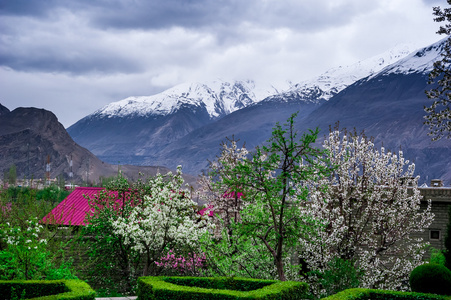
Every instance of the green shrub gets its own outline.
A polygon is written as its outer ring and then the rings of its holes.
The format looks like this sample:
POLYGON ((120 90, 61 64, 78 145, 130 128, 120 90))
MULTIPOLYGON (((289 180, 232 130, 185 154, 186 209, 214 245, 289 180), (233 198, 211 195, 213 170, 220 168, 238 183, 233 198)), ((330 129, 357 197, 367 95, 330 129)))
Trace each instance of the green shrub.
POLYGON ((87 283, 77 280, 31 280, 27 281, 23 280, 15 280, 13 281, 0 281, 0 294, 3 300, 16 299, 50 300, 95 300, 95 292, 87 283))
POLYGON ((211 280, 211 278, 201 277, 164 277, 163 281, 174 284, 183 286, 198 287, 206 288, 211 289, 232 290, 241 291, 247 291, 256 290, 262 288, 266 286, 274 283, 274 281, 268 280, 252 280, 229 277, 225 277, 215 278, 215 280, 211 280))
POLYGON ((445 295, 451 295, 451 271, 442 265, 428 263, 430 264, 424 264, 417 267, 411 272, 409 281, 412 291, 416 292, 425 293, 431 293, 445 295))
POLYGON ((438 249, 431 247, 430 250, 431 254, 430 255, 429 263, 442 265, 445 266, 446 266, 446 258, 443 250, 438 249))
POLYGON ((214 299, 222 300, 233 299, 264 299, 283 300, 281 299, 294 300, 303 299, 308 289, 308 285, 302 282, 266 280, 243 278, 215 277, 216 278, 176 277, 140 277, 138 280, 138 297, 140 300, 177 299, 214 299), (228 284, 230 284, 230 288, 226 289, 228 284))
POLYGON ((450 300, 451 297, 444 296, 432 294, 419 293, 411 292, 404 292, 383 290, 361 289, 348 289, 341 292, 322 299, 323 300, 450 300))
POLYGON ((347 289, 359 287, 360 283, 360 279, 364 273, 358 269, 354 261, 342 259, 337 257, 332 260, 328 264, 329 268, 325 270, 322 274, 319 274, 319 286, 323 293, 320 297, 325 297, 339 292, 347 289))

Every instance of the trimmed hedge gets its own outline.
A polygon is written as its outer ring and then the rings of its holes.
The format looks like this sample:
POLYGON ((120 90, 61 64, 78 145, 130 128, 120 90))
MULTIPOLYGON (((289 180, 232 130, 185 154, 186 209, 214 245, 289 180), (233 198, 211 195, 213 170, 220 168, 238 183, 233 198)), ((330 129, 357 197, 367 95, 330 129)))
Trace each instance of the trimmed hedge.
POLYGON ((432 263, 429 263, 418 266, 411 272, 409 280, 412 291, 423 293, 431 293, 443 295, 451 295, 451 271, 442 265, 432 263))
POLYGON ((77 280, 16 280, 8 281, 0 280, 0 295, 2 295, 3 299, 8 300, 14 297, 18 297, 19 300, 22 295, 23 291, 25 291, 25 299, 40 300, 95 300, 95 292, 88 284, 83 281, 77 280))
POLYGON ((357 288, 355 289, 348 289, 338 293, 322 299, 323 300, 451 300, 451 297, 433 294, 429 294, 410 292, 403 292, 383 290, 363 289, 357 288))
POLYGON ((160 277, 142 277, 138 278, 138 300, 181 299, 209 299, 226 300, 239 299, 296 300, 303 299, 308 290, 308 284, 301 282, 251 279, 247 278, 209 277, 170 277, 162 276, 160 277))

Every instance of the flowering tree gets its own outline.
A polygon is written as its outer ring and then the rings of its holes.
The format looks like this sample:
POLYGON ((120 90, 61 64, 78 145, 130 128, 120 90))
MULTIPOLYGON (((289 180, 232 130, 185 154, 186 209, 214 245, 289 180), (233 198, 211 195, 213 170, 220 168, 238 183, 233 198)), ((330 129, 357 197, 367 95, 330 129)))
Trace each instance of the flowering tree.
POLYGON ((83 233, 81 241, 85 243, 88 249, 87 253, 89 258, 85 263, 89 276, 90 283, 100 289, 103 289, 109 292, 131 293, 137 278, 137 275, 141 261, 141 254, 133 250, 131 245, 126 244, 124 236, 115 234, 111 221, 120 216, 125 216, 129 214, 133 205, 137 200, 139 196, 138 192, 120 173, 119 176, 110 182, 106 188, 88 200, 90 204, 90 211, 86 216, 85 220, 87 225, 83 227, 83 233), (119 282, 112 279, 118 277, 123 279, 119 282))
MULTIPOLYGON (((239 220, 239 213, 242 208, 242 193, 236 192, 239 187, 235 186, 229 186, 229 181, 232 180, 231 176, 234 176, 232 170, 247 157, 249 153, 245 147, 239 148, 238 141, 233 137, 220 145, 222 148, 221 153, 216 160, 210 162, 209 166, 210 172, 201 176, 199 181, 200 187, 198 191, 199 197, 208 203, 214 209, 215 213, 220 215, 224 225, 231 235, 231 223, 235 220, 239 220)), ((216 225, 221 226, 220 222, 216 225)))
POLYGON ((183 188, 182 167, 178 166, 176 174, 169 173, 165 175, 158 174, 150 179, 145 183, 138 183, 139 200, 131 206, 129 212, 113 217, 110 221, 112 225, 114 234, 124 238, 124 244, 130 246, 133 250, 145 255, 143 276, 158 274, 157 263, 170 249, 190 248, 194 251, 198 250, 198 240, 206 231, 208 214, 201 215, 197 213, 197 204, 188 197, 188 191, 183 188))
POLYGON ((388 289, 403 289, 411 270, 421 263, 426 243, 412 237, 413 233, 422 231, 430 225, 434 215, 430 212, 430 201, 426 210, 420 211, 421 194, 417 186, 418 177, 413 177, 414 165, 405 160, 400 150, 398 154, 375 149, 373 142, 363 137, 333 130, 323 144, 329 159, 334 168, 330 176, 318 176, 313 180, 309 180, 305 186, 310 191, 309 200, 301 209, 301 215, 312 217, 321 222, 322 226, 309 232, 300 239, 300 257, 304 259, 311 270, 326 271, 335 257, 350 261, 354 260, 363 273, 361 280, 361 287, 388 289))
MULTIPOLYGON (((235 219, 234 226, 234 235, 257 248, 267 256, 275 270, 276 277, 283 281, 286 277, 284 264, 290 249, 296 245, 299 238, 308 228, 307 224, 309 220, 300 218, 298 206, 307 197, 307 189, 299 184, 308 179, 314 174, 323 171, 314 158, 321 154, 320 150, 314 148, 310 145, 315 142, 319 130, 313 131, 300 137, 294 129, 294 119, 297 114, 293 114, 284 126, 276 124, 267 146, 257 147, 251 158, 246 157, 247 152, 243 150, 237 151, 233 143, 231 151, 224 147, 222 156, 218 159, 219 178, 217 178, 218 188, 227 187, 229 191, 242 194, 242 206, 239 211, 239 218, 235 219)), ((265 272, 268 268, 260 266, 260 270, 265 272)), ((247 260, 246 264, 253 264, 247 260)))

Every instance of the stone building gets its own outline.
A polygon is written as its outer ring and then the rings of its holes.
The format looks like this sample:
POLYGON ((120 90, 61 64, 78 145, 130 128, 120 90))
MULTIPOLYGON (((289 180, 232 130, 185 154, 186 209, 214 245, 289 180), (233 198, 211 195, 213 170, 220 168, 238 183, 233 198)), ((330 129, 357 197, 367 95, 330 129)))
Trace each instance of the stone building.
POLYGON ((451 205, 451 187, 444 187, 442 181, 436 179, 431 181, 431 187, 420 187, 420 192, 423 197, 422 206, 426 207, 428 199, 431 199, 432 205, 432 211, 435 215, 434 220, 430 226, 424 232, 420 234, 424 241, 428 241, 432 247, 439 249, 444 249, 444 239, 446 234, 446 230, 449 220, 448 212, 451 205))

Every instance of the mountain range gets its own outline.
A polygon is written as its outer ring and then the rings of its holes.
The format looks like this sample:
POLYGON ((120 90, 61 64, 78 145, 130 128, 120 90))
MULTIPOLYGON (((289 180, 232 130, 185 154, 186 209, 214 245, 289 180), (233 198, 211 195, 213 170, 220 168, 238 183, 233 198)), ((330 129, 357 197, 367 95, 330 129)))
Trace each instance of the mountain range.
MULTIPOLYGON (((88 165, 95 166, 91 178, 115 173, 120 164, 132 177, 149 166, 163 166, 172 169, 181 164, 185 173, 196 175, 207 170, 208 160, 212 160, 219 154, 221 141, 233 136, 251 150, 268 139, 276 122, 284 122, 293 112, 297 112, 296 129, 301 132, 317 127, 321 130, 318 146, 331 127, 338 122, 341 129, 364 131, 366 135, 374 137, 376 145, 394 151, 402 150, 405 157, 416 164, 416 173, 421 176, 420 183, 427 182, 434 178, 442 178, 448 186, 451 180, 451 141, 444 139, 433 143, 427 134, 428 128, 423 125, 424 107, 431 104, 424 91, 431 88, 426 79, 434 63, 443 51, 444 40, 424 48, 416 50, 404 45, 396 47, 382 54, 349 66, 334 68, 319 76, 299 83, 290 83, 284 88, 262 84, 252 81, 231 81, 217 80, 208 82, 183 84, 152 96, 130 97, 120 101, 111 103, 83 118, 65 130, 53 114, 39 110, 19 108, 11 112, 0 105, 0 151, 1 155, 0 166, 4 169, 13 162, 23 170, 32 168, 35 173, 43 173, 46 155, 50 155, 53 164, 52 171, 68 175, 68 161, 72 156, 74 173, 82 179, 88 165), (52 125, 42 123, 42 119, 51 120, 52 125), (31 124, 19 120, 35 120, 31 124), (32 118, 27 116, 33 112, 37 115, 32 118), (35 157, 34 163, 30 165, 31 157, 35 157)), ((163 167, 148 167, 147 172, 154 173, 163 167)))
POLYGON ((293 112, 298 112, 296 127, 300 132, 319 126, 322 138, 338 121, 341 128, 355 129, 375 138, 376 145, 394 151, 402 150, 407 158, 415 163, 417 172, 421 176, 420 183, 437 177, 449 182, 451 178, 451 142, 447 140, 432 142, 423 123, 423 106, 431 105, 424 91, 430 88, 427 83, 428 74, 443 49, 444 40, 415 51, 409 46, 399 46, 382 54, 346 67, 334 68, 315 78, 282 89, 272 86, 261 86, 252 81, 242 81, 228 82, 219 80, 205 83, 182 84, 157 95, 145 97, 132 97, 110 104, 87 116, 67 129, 76 142, 90 150, 101 159, 111 163, 118 162, 139 165, 162 165, 172 168, 181 163, 186 173, 197 174, 207 170, 208 164, 220 151, 220 143, 232 135, 251 149, 267 140, 275 123, 285 121, 293 112))

